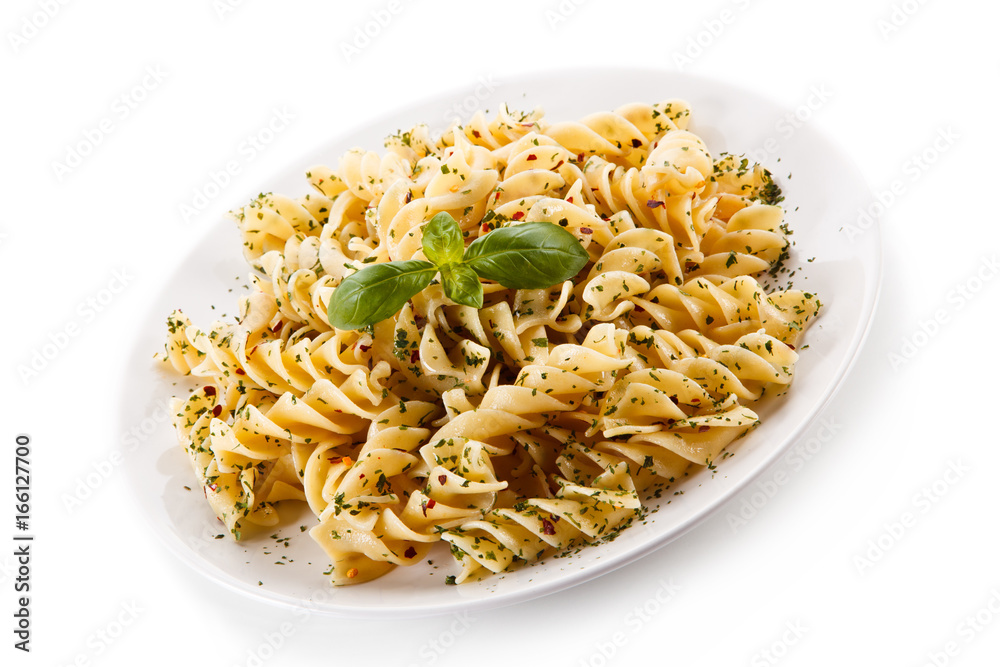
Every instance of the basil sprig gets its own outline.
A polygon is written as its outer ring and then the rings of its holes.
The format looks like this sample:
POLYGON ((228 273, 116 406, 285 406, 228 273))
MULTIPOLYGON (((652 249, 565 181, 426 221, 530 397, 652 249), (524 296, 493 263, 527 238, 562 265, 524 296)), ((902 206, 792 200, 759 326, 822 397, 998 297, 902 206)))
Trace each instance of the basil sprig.
POLYGON ((345 278, 333 293, 328 305, 328 318, 332 326, 342 330, 362 328, 392 316, 412 297, 428 286, 439 273, 445 296, 459 304, 481 309, 484 295, 480 279, 492 280, 507 288, 518 289, 546 288, 566 280, 577 274, 589 260, 589 255, 577 238, 559 226, 544 222, 534 222, 496 229, 476 239, 466 250, 459 224, 447 213, 442 212, 434 216, 423 228, 422 247, 427 260, 394 261, 372 264, 345 278))

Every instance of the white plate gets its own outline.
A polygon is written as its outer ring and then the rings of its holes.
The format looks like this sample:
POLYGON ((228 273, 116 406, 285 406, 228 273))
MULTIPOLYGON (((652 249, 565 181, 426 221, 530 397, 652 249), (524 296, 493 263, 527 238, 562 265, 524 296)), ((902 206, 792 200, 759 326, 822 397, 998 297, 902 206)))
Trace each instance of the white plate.
MULTIPOLYGON (((646 522, 624 531, 615 541, 478 582, 455 586, 444 585, 445 576, 457 572, 444 546, 430 555, 435 564, 400 568, 371 583, 334 589, 323 575, 329 560, 298 526, 312 526, 312 516, 305 507, 278 534, 290 538, 287 548, 266 537, 243 544, 217 538, 222 528, 205 501, 169 424, 164 423, 126 462, 137 499, 155 531, 179 557, 203 575, 234 590, 273 603, 338 615, 404 617, 507 605, 558 591, 619 568, 681 536, 730 500, 790 447, 833 395, 850 368, 867 333, 880 283, 880 245, 877 225, 851 241, 844 230, 871 201, 870 191, 857 170, 845 155, 810 126, 798 127, 788 139, 788 111, 744 89, 673 72, 611 69, 547 73, 496 87, 484 100, 485 86, 438 97, 340 135, 259 186, 263 190, 295 195, 307 192, 304 170, 318 163, 336 164, 337 156, 354 145, 381 151, 384 136, 422 121, 440 130, 455 105, 495 110, 501 102, 520 110, 542 105, 551 121, 569 120, 634 101, 653 102, 675 97, 687 99, 693 107, 691 129, 704 137, 712 152, 749 153, 778 145, 765 162, 784 189, 795 244, 789 267, 801 267, 794 279, 795 286, 818 294, 825 305, 818 320, 808 332, 791 392, 777 403, 761 408, 762 425, 734 446, 735 455, 720 463, 714 475, 706 470, 674 488, 684 495, 669 495, 646 522)), ((236 277, 248 275, 234 223, 221 220, 167 282, 139 332, 130 372, 123 384, 123 421, 130 426, 153 414, 175 392, 176 379, 151 367, 150 355, 163 347, 165 316, 178 305, 201 327, 235 308, 236 277)), ((289 520, 292 509, 284 506, 283 517, 289 520)))

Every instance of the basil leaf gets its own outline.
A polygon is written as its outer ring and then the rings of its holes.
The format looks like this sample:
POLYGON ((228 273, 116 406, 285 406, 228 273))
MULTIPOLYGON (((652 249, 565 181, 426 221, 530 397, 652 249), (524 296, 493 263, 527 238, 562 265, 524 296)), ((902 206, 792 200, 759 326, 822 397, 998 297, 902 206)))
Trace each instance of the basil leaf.
POLYGON ((499 283, 505 287, 517 289, 547 288, 571 278, 581 270, 589 260, 589 255, 577 238, 559 226, 545 222, 534 222, 496 229, 478 238, 469 246, 464 255, 464 263, 473 268, 479 276, 499 283))
POLYGON ((437 213, 423 228, 422 237, 422 245, 425 256, 438 267, 442 267, 447 264, 460 262, 465 247, 461 231, 456 221, 446 212, 437 213))
POLYGON ((429 285, 439 270, 432 263, 420 260, 407 260, 372 264, 345 278, 334 291, 328 305, 328 319, 333 327, 343 330, 359 329, 390 317, 400 310, 409 299, 429 285))
POLYGON ((447 297, 458 304, 469 306, 477 309, 482 307, 484 294, 480 278, 472 268, 463 264, 448 264, 441 268, 442 286, 447 297))

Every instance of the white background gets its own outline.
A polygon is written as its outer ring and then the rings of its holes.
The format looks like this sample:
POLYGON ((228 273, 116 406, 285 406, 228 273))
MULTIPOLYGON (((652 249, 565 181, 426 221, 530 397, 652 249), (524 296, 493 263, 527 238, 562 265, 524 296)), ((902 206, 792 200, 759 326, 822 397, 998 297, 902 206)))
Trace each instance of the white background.
POLYGON ((218 665, 415 664, 629 664, 641 658, 681 665, 986 665, 1000 656, 1000 484, 996 429, 997 231, 997 4, 984 2, 729 0, 700 3, 581 0, 483 3, 422 0, 333 2, 70 2, 9 0, 0 14, 0 56, 3 214, 0 218, 0 262, 5 280, 2 500, 3 525, 12 524, 14 435, 28 432, 33 440, 32 653, 13 650, 13 547, 0 550, 0 634, 5 665, 172 664, 196 660, 218 665), (882 224, 885 264, 881 302, 860 362, 824 415, 837 429, 802 464, 784 460, 761 478, 780 481, 769 498, 756 485, 684 538, 622 570, 552 596, 476 615, 387 622, 298 617, 223 589, 189 570, 154 540, 116 467, 81 504, 68 509, 64 498, 120 447, 129 425, 117 407, 134 329, 176 265, 225 211, 267 186, 267 176, 309 150, 312 143, 439 92, 559 66, 649 66, 686 71, 753 88, 791 109, 850 153, 887 209, 882 224), (185 224, 180 210, 277 110, 295 117, 204 209, 185 224), (35 376, 24 372, 33 354, 75 323, 75 333, 35 376), (56 166, 107 118, 100 143, 69 173, 56 166), (81 304, 125 283, 93 317, 81 304), (357 34, 377 14, 387 24, 365 43, 357 34), (663 578, 680 587, 665 605, 654 597, 663 578), (118 98, 146 85, 127 116, 118 98))

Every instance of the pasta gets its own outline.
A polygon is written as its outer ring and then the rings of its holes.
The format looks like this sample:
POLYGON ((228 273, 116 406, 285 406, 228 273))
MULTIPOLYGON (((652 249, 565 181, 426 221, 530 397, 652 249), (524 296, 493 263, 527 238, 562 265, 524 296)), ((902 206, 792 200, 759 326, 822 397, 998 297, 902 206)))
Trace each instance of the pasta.
POLYGON ((767 169, 729 155, 713 157, 702 138, 687 129, 691 109, 680 100, 651 104, 636 103, 571 122, 549 122, 540 111, 520 113, 503 108, 491 119, 481 112, 434 138, 422 124, 387 138, 385 154, 353 149, 341 157, 337 168, 315 167, 306 174, 313 192, 298 198, 264 193, 235 213, 252 276, 251 292, 241 300, 237 319, 201 329, 176 310, 170 317, 163 361, 200 384, 174 403, 176 432, 212 508, 236 540, 278 525, 281 501, 305 501, 318 520, 309 533, 330 558, 333 584, 369 582, 399 565, 414 565, 443 541, 458 562, 452 582, 463 583, 572 548, 608 540, 644 514, 644 501, 712 462, 760 421, 752 406, 767 392, 783 392, 792 381, 799 341, 821 306, 815 294, 763 285, 789 257, 789 241, 778 190, 767 169), (441 211, 457 220, 466 244, 499 228, 532 222, 552 223, 575 235, 590 257, 577 277, 543 289, 511 289, 487 281, 482 309, 456 304, 435 281, 388 319, 358 330, 333 329, 326 313, 332 295, 344 278, 374 263, 422 258, 423 225, 441 211))

